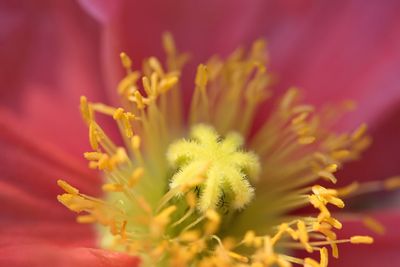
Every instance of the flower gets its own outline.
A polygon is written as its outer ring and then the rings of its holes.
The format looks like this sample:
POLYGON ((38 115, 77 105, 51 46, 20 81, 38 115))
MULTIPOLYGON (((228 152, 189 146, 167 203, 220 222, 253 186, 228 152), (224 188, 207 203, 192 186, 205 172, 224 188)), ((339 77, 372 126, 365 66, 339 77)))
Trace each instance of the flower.
MULTIPOLYGON (((8 174, 8 177, 13 177, 13 181, 18 181, 18 176, 20 175, 26 177, 26 173, 30 173, 31 177, 50 177, 50 170, 54 170, 57 177, 72 177, 70 178, 82 176, 89 177, 93 176, 85 172, 80 174, 75 171, 69 171, 72 169, 76 169, 77 164, 72 164, 73 161, 69 158, 67 159, 63 156, 57 156, 57 160, 52 156, 48 156, 45 154, 49 153, 49 145, 47 145, 48 142, 39 141, 33 142, 37 145, 31 145, 30 143, 32 140, 32 135, 28 135, 24 137, 21 131, 14 130, 16 122, 23 123, 25 133, 27 128, 28 127, 34 125, 34 122, 38 120, 38 118, 43 121, 43 118, 51 118, 53 115, 56 123, 50 124, 55 126, 50 128, 52 129, 42 127, 40 131, 35 132, 40 132, 43 137, 43 133, 53 132, 53 134, 46 134, 49 140, 55 139, 57 135, 54 134, 61 127, 57 127, 57 123, 67 123, 63 120, 67 118, 73 121, 70 116, 65 117, 60 113, 56 113, 52 112, 52 114, 48 113, 49 109, 42 108, 45 112, 41 114, 36 112, 38 109, 34 107, 41 106, 45 103, 49 103, 46 106, 53 105, 53 110, 56 106, 58 111, 64 110, 65 111, 73 110, 74 105, 61 104, 68 102, 68 98, 63 101, 49 101, 51 95, 47 94, 43 94, 33 93, 31 92, 40 92, 44 86, 52 83, 52 80, 47 80, 46 77, 55 77, 54 75, 50 75, 38 76, 35 72, 39 69, 37 68, 30 68, 34 72, 34 76, 28 76, 23 80, 25 84, 30 84, 29 90, 25 91, 27 94, 22 94, 23 97, 30 97, 31 101, 30 100, 31 106, 23 105, 23 114, 26 113, 30 114, 29 119, 26 120, 27 116, 23 117, 15 118, 15 116, 10 116, 13 118, 8 120, 5 118, 10 117, 4 112, 2 112, 2 124, 3 128, 2 133, 2 140, 6 140, 2 142, 2 147, 9 148, 13 148, 9 151, 16 151, 13 153, 9 153, 11 160, 15 155, 15 159, 18 159, 19 166, 24 167, 20 170, 13 168, 12 170, 9 168, 5 168, 8 174), (23 157, 28 151, 31 156, 34 150, 36 155, 33 159, 29 157, 23 157), (39 159, 43 159, 48 163, 43 167, 42 161, 38 164, 39 159), (69 167, 65 167, 65 164, 74 165, 69 167), (24 173, 24 169, 30 171, 24 173), (47 101, 42 101, 43 97, 47 101), (56 163, 58 162, 63 162, 63 164, 56 163), (17 144, 15 146, 9 144, 17 144), (29 78, 33 77, 37 79, 29 78), (27 140, 31 140, 28 143, 27 140), (25 82, 28 81, 29 83, 25 82)), ((54 194, 54 190, 47 190, 50 192, 46 192, 43 188, 49 188, 50 185, 44 181, 43 182, 35 180, 33 186, 29 187, 29 180, 18 185, 20 190, 15 190, 15 186, 3 187, 8 190, 3 190, 3 197, 4 193, 8 193, 9 197, 3 198, 7 201, 10 200, 12 195, 13 201, 5 203, 10 203, 4 206, 9 208, 11 212, 6 213, 8 217, 8 221, 12 221, 15 222, 16 214, 21 217, 19 221, 23 221, 29 218, 29 220, 33 221, 33 218, 45 219, 53 217, 47 212, 38 213, 34 213, 32 218, 28 216, 32 213, 32 209, 27 208, 27 203, 35 203, 34 207, 35 206, 39 205, 40 207, 44 206, 42 210, 48 211, 49 209, 54 210, 58 210, 53 208, 48 207, 46 201, 33 201, 38 199, 39 196, 42 199, 52 198, 54 194), (25 188, 30 188, 36 190, 35 197, 27 197, 25 193, 27 189, 25 188), (19 213, 14 213, 16 207, 21 207, 18 209, 19 213), (25 201, 29 198, 29 202, 25 201), (21 203, 21 205, 17 205, 17 203, 21 203), (40 183, 41 187, 38 186, 40 183), (17 200, 21 202, 17 202, 17 200)), ((63 138, 63 142, 58 142, 59 145, 65 145, 69 147, 68 151, 74 151, 80 150, 79 146, 71 146, 70 144, 76 143, 78 141, 82 141, 74 138, 63 138)), ((63 68, 64 72, 62 73, 67 76, 58 76, 61 82, 57 83, 64 86, 69 89, 66 81, 62 82, 61 77, 66 77, 70 78, 67 81, 71 83, 75 81, 70 77, 77 77, 74 75, 68 75, 65 73, 74 68, 63 68)), ((73 13, 84 14, 78 10, 71 4, 63 4, 63 14, 73 13)), ((79 189, 88 193, 95 191, 93 185, 89 181, 86 186, 82 186, 80 181, 79 189)), ((25 233, 21 236, 31 240, 28 242, 32 242, 32 238, 34 235, 33 231, 29 231, 29 229, 22 229, 28 231, 26 232, 19 230, 18 233, 25 233)), ((61 20, 62 23, 58 24, 59 25, 65 27, 74 33, 74 29, 77 29, 77 27, 70 27, 70 21, 66 20, 61 20)), ((83 86, 82 80, 80 77, 79 81, 80 86, 88 88, 93 88, 92 85, 96 83, 94 78, 93 81, 86 83, 91 86, 83 86)), ((385 104, 390 102, 377 102, 378 104, 374 106, 378 112, 385 104)), ((86 23, 80 24, 89 27, 93 26, 93 22, 87 19, 86 18, 86 23)), ((6 79, 7 85, 5 88, 12 86, 15 86, 15 79, 10 82, 6 79)), ((66 240, 60 237, 60 240, 52 240, 59 245, 66 240)), ((380 114, 376 112, 372 112, 373 108, 371 108, 371 113, 367 114, 366 118, 372 118, 368 115, 375 115, 380 114)), ((82 53, 82 55, 92 54, 96 51, 91 51, 90 49, 86 49, 86 53, 82 53)), ((77 89, 78 93, 87 94, 82 90, 78 87, 72 87, 72 89, 77 89)), ((23 239, 16 241, 14 238, 13 242, 15 242, 19 245, 24 244, 23 239)), ((107 40, 111 41, 120 40, 122 38, 117 38, 111 34, 112 38, 107 40)), ((45 9, 46 12, 51 12, 59 10, 57 7, 52 9, 45 9)), ((93 73, 100 73, 93 70, 97 68, 88 67, 90 68, 85 68, 93 73)), ((49 63, 54 61, 60 59, 55 57, 50 57, 49 63)), ((107 16, 103 16, 103 21, 104 25, 107 25, 107 16)), ((59 231, 52 232, 52 236, 59 236, 59 231)), ((389 97, 389 101, 396 101, 396 97, 389 97)), ((7 93, 4 99, 8 100, 11 94, 7 93)), ((43 238, 43 232, 41 232, 41 239, 47 241, 49 238, 43 238)), ((310 79, 311 85, 313 80, 317 84, 318 79, 310 79)), ((82 77, 92 77, 89 72, 88 75, 82 75, 82 77)), ((107 75, 115 73, 111 71, 106 71, 107 75)), ((271 50, 273 47, 273 38, 271 38, 271 50)), ((62 217, 66 216, 60 210, 60 214, 62 217)), ((207 54, 207 49, 203 49, 202 52, 207 54)), ((37 47, 41 48, 41 43, 37 43, 37 47)), ((386 64, 379 65, 387 67, 391 65, 386 64)), ((378 248, 376 246, 374 252, 379 252, 378 248)), ((384 164, 390 163, 390 160, 386 160, 384 164)), ((48 229, 52 227, 45 227, 41 225, 42 229, 44 228, 48 229)), ((18 36, 12 35, 10 36, 18 39, 18 36)), ((72 58, 66 62, 74 62, 72 58)), ((28 88, 24 86, 20 86, 16 88, 28 88)), ((13 162, 7 158, 5 162, 13 162)), ((307 87, 310 91, 314 86, 307 87)), ((86 246, 93 242, 90 241, 86 243, 86 246)), ((219 49, 217 45, 213 47, 217 50, 219 49)), ((31 62, 37 62, 33 57, 31 62)), ((384 72, 384 73, 390 76, 390 72, 384 72)), ((6 101, 7 105, 10 105, 10 102, 11 101, 6 101)), ((390 250, 390 246, 389 248, 385 248, 385 252, 386 251, 390 250)), ((79 55, 75 51, 72 55, 79 55)), ((317 96, 321 94, 312 94, 310 95, 317 96)), ((366 103, 372 103, 370 102, 362 102, 361 100, 361 104, 366 103)), ((58 150, 57 155, 62 155, 58 150)), ((284 81, 290 82, 290 75, 289 79, 284 81)), ((61 131, 65 131, 65 127, 63 127, 61 131)), ((74 184, 73 180, 67 180, 74 184)), ((10 225, 8 223, 7 228, 10 229, 10 225)), ((3 186, 10 185, 8 182, 3 186)), ((367 5, 366 11, 368 7, 371 7, 371 5, 367 5)), ((61 216, 54 215, 53 218, 61 216)), ((194 41, 192 42, 199 44, 199 42, 194 41)), ((11 105, 14 109, 17 106, 11 105)), ((352 123, 353 122, 358 120, 352 119, 352 123)), ((68 52, 63 54, 68 56, 68 52)), ((109 80, 113 80, 111 75, 109 80)), ((75 62, 81 63, 81 60, 75 62)), ((96 62, 94 60, 87 62, 96 62)), ((49 70, 53 70, 55 69, 47 68, 49 70)), ((69 66, 60 64, 62 65, 57 66, 69 66)), ((373 9, 375 13, 377 9, 373 9)), ((388 88, 385 92, 389 92, 388 88)), ((392 96, 392 94, 388 94, 386 95, 392 96)), ((71 101, 73 101, 73 97, 71 97, 71 101)), ((385 18, 390 18, 390 15, 385 18)), ((111 67, 111 64, 106 65, 111 67)), ((94 240, 92 239, 88 237, 89 240, 94 240)), ((111 31, 112 34, 116 32, 111 31)), ((78 47, 85 47, 84 45, 78 47)), ((38 51, 36 48, 36 55, 38 51)), ((367 109, 360 109, 364 111, 367 109)), ((38 61, 41 62, 47 62, 45 61, 38 61)), ((20 98, 13 98, 16 99, 22 99, 20 98)), ((245 11, 244 9, 239 11, 245 11)), ((340 11, 338 14, 342 14, 340 11)), ((45 15, 43 18, 47 18, 45 15)), ((17 23, 16 25, 22 25, 17 23)), ((387 61, 390 63, 390 59, 387 61)), ((303 62, 300 59, 299 62, 303 62)), ((20 73, 19 71, 14 73, 20 73)), ((15 92, 21 92, 20 90, 15 92)), ((76 179, 77 182, 80 179, 76 179)), ((68 253, 63 255, 69 255, 68 253)), ((80 40, 79 38, 75 40, 80 40)), ((212 40, 216 40, 211 38, 210 38, 212 40)), ((76 57, 79 59, 81 57, 76 57)), ((280 73, 285 73, 284 71, 280 73)), ((380 80, 375 80, 378 82, 380 80)), ((64 221, 69 221, 65 219, 64 221)), ((155 45, 155 42, 152 43, 155 45)), ((122 18, 125 16, 121 16, 122 18)), ((17 22, 21 22, 17 20, 17 22)), ((79 33, 79 29, 77 32, 79 33)), ((6 166, 5 164, 2 166, 6 166)), ((381 178, 382 176, 378 177, 381 178)), ((179 35, 178 38, 179 41, 179 35)))

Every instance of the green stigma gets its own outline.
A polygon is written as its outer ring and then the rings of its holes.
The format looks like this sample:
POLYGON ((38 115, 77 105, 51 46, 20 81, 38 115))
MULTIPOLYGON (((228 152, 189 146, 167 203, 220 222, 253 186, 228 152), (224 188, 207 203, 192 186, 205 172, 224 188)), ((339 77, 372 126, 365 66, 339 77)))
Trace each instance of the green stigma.
POLYGON ((202 212, 212 209, 219 209, 222 205, 234 210, 240 210, 251 201, 254 195, 254 189, 249 182, 257 179, 260 173, 260 165, 258 157, 254 153, 243 151, 244 140, 240 134, 233 132, 229 133, 224 137, 220 136, 213 127, 204 124, 200 124, 192 127, 190 134, 190 139, 183 139, 176 141, 169 146, 167 153, 167 159, 169 163, 176 171, 172 177, 169 185, 171 190, 191 183, 194 178, 203 177, 202 181, 196 188, 198 195, 198 209, 202 212))

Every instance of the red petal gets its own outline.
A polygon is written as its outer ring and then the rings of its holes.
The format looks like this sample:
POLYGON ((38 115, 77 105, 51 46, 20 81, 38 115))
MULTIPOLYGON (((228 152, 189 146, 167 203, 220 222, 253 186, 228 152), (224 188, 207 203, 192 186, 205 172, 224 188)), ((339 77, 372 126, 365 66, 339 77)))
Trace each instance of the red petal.
POLYGON ((86 95, 93 100, 104 100, 104 94, 99 63, 99 42, 98 25, 92 18, 86 15, 75 1, 35 1, 35 3, 27 1, 6 1, 1 2, 0 9, 0 16, 3 27, 0 33, 0 39, 5 40, 0 49, 0 56, 2 63, 0 67, 0 104, 10 107, 20 115, 19 122, 36 130, 34 134, 41 136, 75 154, 81 153, 84 147, 88 147, 86 138, 87 134, 86 128, 81 121, 79 111, 79 99, 80 95, 86 95), (77 136, 81 138, 71 138, 77 136))
POLYGON ((369 245, 357 245, 347 244, 339 246, 339 260, 331 260, 329 266, 336 267, 361 266, 366 267, 377 267, 375 266, 385 267, 398 266, 400 263, 400 256, 399 252, 400 244, 400 232, 398 227, 398 223, 400 219, 400 210, 390 210, 377 213, 367 214, 377 220, 385 226, 387 233, 381 236, 373 233, 365 228, 360 220, 356 220, 344 222, 344 227, 339 233, 342 238, 346 238, 355 235, 368 235, 373 236, 375 240, 373 244, 369 245))
POLYGON ((85 248, 68 248, 60 247, 44 243, 37 244, 20 245, 10 246, 5 246, 0 248, 0 266, 25 267, 41 267, 45 266, 64 267, 132 267, 139 266, 139 259, 120 253, 111 252, 99 249, 85 248))

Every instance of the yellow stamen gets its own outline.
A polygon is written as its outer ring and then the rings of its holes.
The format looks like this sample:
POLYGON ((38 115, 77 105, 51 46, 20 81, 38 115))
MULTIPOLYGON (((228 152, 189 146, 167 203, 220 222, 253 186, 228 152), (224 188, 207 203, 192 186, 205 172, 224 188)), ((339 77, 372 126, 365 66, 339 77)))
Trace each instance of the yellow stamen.
MULTIPOLYGON (((272 94, 269 87, 275 80, 267 65, 268 57, 263 39, 256 41, 248 52, 238 48, 225 61, 217 56, 198 66, 190 108, 182 105, 180 80, 183 66, 189 56, 178 52, 171 34, 167 33, 163 37, 164 48, 167 54, 165 65, 154 56, 144 60, 142 70, 132 70, 132 60, 124 52, 119 55, 126 74, 116 87, 122 105, 117 107, 88 102, 86 96, 80 99, 81 114, 89 129, 89 140, 92 150, 83 154, 91 168, 101 172, 105 181, 102 186, 105 196, 101 199, 82 194, 78 189, 61 180, 56 182, 66 192, 57 197, 60 202, 77 215, 77 223, 94 223, 102 225, 106 230, 99 231, 103 246, 109 249, 118 250, 140 257, 145 266, 272 266, 289 267, 293 265, 328 267, 328 246, 332 248, 333 257, 339 257, 338 245, 343 243, 368 244, 373 242, 372 237, 358 236, 338 240, 335 231, 342 229, 342 222, 335 218, 331 207, 345 208, 343 198, 362 193, 400 188, 399 177, 360 184, 355 182, 344 188, 334 189, 318 185, 318 178, 335 184, 338 178, 334 175, 345 162, 358 158, 371 141, 366 134, 366 124, 351 132, 340 134, 332 133, 332 121, 349 108, 348 102, 332 109, 320 110, 302 102, 300 90, 292 86, 272 107, 267 118, 259 125, 254 125, 254 116, 261 106, 272 94), (119 129, 122 142, 114 143, 96 119, 97 115, 109 117, 119 129), (294 257, 287 255, 293 248, 310 252, 319 251, 320 259, 294 257), (308 206, 314 207, 318 213, 293 216, 295 209, 308 206)), ((384 228, 372 218, 365 218, 363 223, 380 234, 384 228)))

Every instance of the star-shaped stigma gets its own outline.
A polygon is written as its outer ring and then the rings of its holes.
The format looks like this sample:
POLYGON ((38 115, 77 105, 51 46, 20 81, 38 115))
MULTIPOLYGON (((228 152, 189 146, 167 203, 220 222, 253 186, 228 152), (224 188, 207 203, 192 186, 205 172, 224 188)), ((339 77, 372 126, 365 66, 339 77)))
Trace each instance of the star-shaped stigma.
POLYGON ((212 209, 217 209, 222 205, 226 205, 235 210, 241 209, 250 202, 254 195, 254 188, 250 185, 249 180, 256 180, 260 172, 260 166, 258 158, 253 152, 245 152, 242 148, 244 141, 240 134, 232 132, 227 134, 224 138, 218 135, 214 128, 205 124, 194 125, 191 130, 190 135, 190 139, 181 139, 171 144, 167 152, 167 158, 171 166, 177 170, 171 179, 170 186, 171 189, 188 184, 194 179, 201 174, 204 178, 203 182, 197 186, 198 192, 198 209, 202 212, 212 209))

